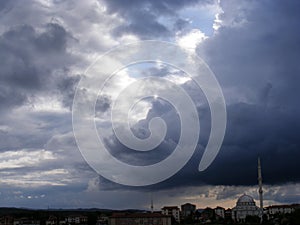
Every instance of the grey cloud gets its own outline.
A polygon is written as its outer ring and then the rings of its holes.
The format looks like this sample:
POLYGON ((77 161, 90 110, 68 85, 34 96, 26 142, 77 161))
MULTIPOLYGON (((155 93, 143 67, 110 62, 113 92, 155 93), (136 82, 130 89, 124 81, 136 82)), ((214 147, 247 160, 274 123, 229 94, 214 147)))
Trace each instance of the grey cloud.
MULTIPOLYGON (((127 12, 131 12, 131 10, 146 8, 150 11, 169 14, 174 14, 175 11, 184 7, 184 6, 191 5, 195 4, 199 2, 199 0, 179 1, 181 0, 167 0, 159 1, 141 0, 143 1, 136 0, 132 1, 128 0, 126 1, 118 0, 114 0, 112 1, 105 1, 109 9, 113 12, 121 12, 125 13, 127 12)), ((205 1, 201 1, 201 4, 209 4, 213 2, 214 1, 207 0, 203 0, 205 1)))
POLYGON ((177 19, 174 25, 174 30, 177 31, 181 31, 185 29, 190 23, 190 21, 186 19, 182 19, 180 18, 178 19, 177 19))
POLYGON ((13 2, 8 0, 4 0, 0 2, 0 12, 3 11, 4 11, 4 12, 9 10, 11 6, 10 7, 10 3, 13 2))
POLYGON ((228 106, 228 121, 227 132, 222 149, 216 160, 203 176, 203 181, 214 184, 226 184, 251 185, 256 184, 256 158, 260 155, 263 162, 264 181, 269 184, 278 184, 290 181, 299 182, 298 163, 300 142, 297 137, 300 131, 299 116, 299 106, 298 102, 299 90, 298 86, 299 80, 299 65, 296 61, 300 57, 297 43, 300 36, 299 30, 295 28, 299 20, 299 15, 295 9, 299 7, 299 1, 290 1, 288 5, 278 1, 257 1, 239 4, 235 1, 222 1, 224 13, 220 18, 224 20, 224 24, 213 37, 206 40, 197 50, 203 56, 217 76, 224 91, 228 106), (273 18, 280 18, 275 23, 273 18))
POLYGON ((35 148, 43 149, 46 142, 57 132, 64 133, 71 129, 71 119, 69 113, 51 113, 43 112, 29 113, 25 110, 21 111, 13 112, 2 114, 1 121, 1 126, 7 127, 7 130, 0 131, 0 152, 10 150, 16 150, 25 148, 32 149, 30 148, 37 149, 35 148))
POLYGON ((102 113, 107 111, 111 106, 112 102, 111 103, 111 98, 108 96, 106 95, 102 96, 104 95, 100 96, 97 100, 95 108, 96 114, 96 115, 100 116, 101 114, 102 113))
POLYGON ((64 106, 69 108, 71 109, 72 104, 77 85, 80 79, 80 76, 78 75, 69 75, 69 74, 66 70, 65 72, 57 81, 57 86, 61 96, 61 100, 64 106))
POLYGON ((138 10, 140 11, 133 12, 129 15, 133 17, 133 18, 127 25, 123 25, 119 27, 116 28, 113 32, 114 34, 118 36, 122 36, 124 34, 130 34, 132 33, 146 39, 149 38, 153 38, 159 36, 166 36, 170 35, 170 32, 167 27, 160 23, 156 20, 156 15, 152 13, 153 12, 138 10))
POLYGON ((165 182, 153 187, 157 189, 184 186, 193 186, 206 184, 215 185, 239 185, 244 186, 257 184, 257 157, 261 156, 264 183, 272 185, 281 184, 288 182, 300 182, 298 157, 300 157, 299 149, 300 145, 298 138, 298 131, 300 128, 300 124, 294 120, 294 115, 288 114, 278 111, 274 108, 265 109, 265 107, 255 105, 241 104, 236 104, 228 107, 228 116, 227 133, 222 147, 218 156, 209 168, 203 172, 198 172, 198 164, 201 158, 204 146, 200 146, 188 164, 177 174, 165 182), (280 118, 291 118, 283 120, 280 118))
MULTIPOLYGON (((291 106, 295 100, 295 94, 290 95, 291 92, 298 92, 296 83, 300 79, 295 75, 299 73, 299 67, 296 61, 299 57, 298 42, 300 33, 296 28, 299 15, 293 10, 300 7, 298 1, 292 1, 288 4, 283 4, 279 1, 269 2, 261 2, 255 1, 251 4, 234 4, 234 1, 229 2, 223 1, 224 11, 228 8, 238 8, 243 14, 244 23, 239 26, 230 24, 220 28, 218 32, 214 37, 207 39, 203 45, 199 47, 199 54, 203 56, 209 64, 211 68, 217 75, 220 82, 224 89, 236 87, 238 90, 237 97, 244 97, 248 102, 261 101, 261 99, 257 99, 257 92, 265 87, 268 82, 272 87, 268 99, 272 105, 287 105, 291 106), (281 19, 274 23, 274 18, 279 18, 281 19), (273 8, 266 12, 264 8, 273 8), (240 9, 241 5, 245 7, 240 9)), ((225 11, 221 17, 237 17, 237 14, 230 15, 232 10, 225 11)))
POLYGON ((0 36, 0 46, 1 52, 0 56, 1 66, 0 76, 1 86, 1 109, 3 109, 21 105, 28 102, 28 98, 32 98, 36 95, 53 95, 55 98, 55 89, 63 96, 63 104, 70 106, 75 86, 78 80, 78 76, 73 76, 66 72, 66 68, 75 62, 71 55, 67 53, 66 48, 68 36, 64 28, 57 24, 47 24, 44 31, 40 33, 29 25, 24 25, 12 28, 0 36))
POLYGON ((114 35, 121 35, 125 33, 132 33, 140 37, 145 39, 162 37, 166 39, 173 34, 171 30, 158 19, 161 18, 168 18, 174 22, 174 28, 182 29, 184 19, 178 17, 177 10, 181 9, 187 6, 198 4, 211 4, 214 2, 209 0, 201 1, 197 0, 181 1, 176 0, 176 1, 165 0, 163 1, 151 1, 147 0, 137 1, 122 1, 118 0, 108 1, 104 0, 108 8, 109 12, 116 13, 127 21, 125 24, 121 25, 114 30, 114 35))
POLYGON ((37 37, 36 41, 36 45, 39 49, 41 51, 51 52, 52 51, 62 51, 62 52, 66 50, 67 38, 67 33, 65 29, 61 26, 57 24, 51 23, 52 24, 47 24, 46 29, 47 30, 37 37))
POLYGON ((131 128, 132 132, 139 138, 146 138, 150 133, 148 126, 151 119, 155 117, 159 117, 163 118, 168 125, 168 130, 166 135, 165 140, 160 146, 148 152, 139 152, 128 148, 121 143, 114 135, 104 138, 104 141, 109 149, 112 155, 113 155, 120 160, 130 164, 137 165, 149 165, 160 161, 167 157, 174 149, 178 140, 179 134, 179 121, 175 111, 171 109, 173 108, 169 103, 162 101, 158 99, 157 100, 149 99, 152 105, 151 109, 144 120, 140 120, 137 124, 134 124, 131 128))
POLYGON ((16 105, 21 105, 25 100, 26 102, 26 95, 22 93, 17 93, 13 90, 6 86, 2 85, 0 85, 0 105, 4 107, 1 107, 0 111, 5 110, 6 110, 6 107, 8 107, 16 105))

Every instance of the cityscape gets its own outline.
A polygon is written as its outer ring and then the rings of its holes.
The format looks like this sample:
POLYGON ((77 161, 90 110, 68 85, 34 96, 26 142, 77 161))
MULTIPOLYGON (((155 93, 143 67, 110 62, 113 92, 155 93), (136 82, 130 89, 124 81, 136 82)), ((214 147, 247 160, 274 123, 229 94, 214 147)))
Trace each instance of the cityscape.
POLYGON ((260 158, 258 158, 258 179, 259 207, 251 195, 243 194, 238 198, 234 207, 226 209, 220 206, 213 208, 207 207, 203 209, 197 209, 195 204, 190 203, 186 203, 179 206, 164 206, 158 211, 154 210, 154 202, 152 196, 151 199, 149 210, 141 210, 135 209, 127 210, 91 209, 87 209, 59 210, 55 209, 37 210, 10 208, 0 208, 0 225, 92 225, 154 225, 197 224, 296 224, 300 223, 300 204, 280 205, 272 205, 264 207, 263 202, 262 173, 260 158))
POLYGON ((180 206, 164 206, 161 211, 129 210, 89 209, 55 209, 37 210, 10 208, 0 208, 0 224, 4 225, 90 225, 94 224, 99 225, 156 225, 195 224, 193 225, 204 224, 292 224, 299 224, 300 218, 300 204, 282 205, 274 205, 265 207, 263 211, 263 220, 261 221, 259 208, 256 206, 252 197, 247 195, 242 195, 238 200, 235 207, 226 209, 220 206, 213 208, 208 207, 203 209, 196 209, 196 205, 190 203, 186 203, 180 206))

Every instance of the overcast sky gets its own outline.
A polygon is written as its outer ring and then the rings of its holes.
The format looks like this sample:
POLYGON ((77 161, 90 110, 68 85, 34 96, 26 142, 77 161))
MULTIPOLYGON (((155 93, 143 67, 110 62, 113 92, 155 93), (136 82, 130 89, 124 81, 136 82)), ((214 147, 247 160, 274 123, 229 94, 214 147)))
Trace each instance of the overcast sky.
MULTIPOLYGON (((164 0, 160 1, 142 0, 34 0, 25 2, 21 0, 2 0, 0 4, 0 206, 8 206, 42 208, 65 208, 94 207, 120 209, 129 208, 149 209, 151 192, 154 199, 154 208, 158 210, 163 205, 178 205, 188 202, 194 203, 199 207, 214 206, 233 207, 238 197, 245 192, 258 200, 257 185, 257 156, 261 157, 264 188, 265 205, 274 204, 300 203, 300 106, 299 101, 300 85, 300 2, 296 0, 254 0, 250 1, 232 0, 164 0), (118 92, 140 77, 157 77, 166 79, 181 87, 194 101, 201 125, 201 131, 194 155, 180 171, 170 178, 160 183, 144 187, 131 187, 117 184, 106 179, 95 172, 84 159, 77 146, 72 127, 72 104, 76 88, 81 78, 85 77, 85 71, 97 57, 122 44, 128 44, 141 40, 157 40, 175 43, 181 48, 197 54, 206 62, 215 75, 223 91, 227 112, 227 126, 224 141, 219 153, 207 170, 198 173, 198 165, 208 140, 211 119, 207 99, 193 80, 180 70, 168 65, 157 63, 146 63, 130 66, 118 72, 97 100, 95 119, 100 138, 113 156, 124 162, 134 165, 147 165, 159 162, 171 154, 180 138, 180 119, 176 110, 170 103, 156 96, 144 99, 130 109, 129 118, 132 131, 138 138, 147 138, 149 134, 149 121, 155 117, 161 117, 167 126, 165 138, 160 145, 150 152, 138 152, 123 145, 112 132, 110 120, 111 109, 118 92)), ((140 92, 153 88, 147 86, 140 92)))

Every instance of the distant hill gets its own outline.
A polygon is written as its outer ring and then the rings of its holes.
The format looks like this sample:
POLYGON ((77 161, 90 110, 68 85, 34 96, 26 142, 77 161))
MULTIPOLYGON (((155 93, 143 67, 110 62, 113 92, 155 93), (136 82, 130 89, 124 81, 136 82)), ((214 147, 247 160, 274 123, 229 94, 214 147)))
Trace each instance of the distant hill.
POLYGON ((57 213, 70 214, 78 212, 83 213, 87 213, 96 212, 103 213, 122 212, 143 212, 144 210, 131 209, 119 210, 106 209, 98 208, 87 208, 67 209, 50 209, 52 208, 46 209, 35 209, 25 208, 5 207, 0 207, 0 216, 7 215, 19 215, 26 214, 47 213, 57 213))

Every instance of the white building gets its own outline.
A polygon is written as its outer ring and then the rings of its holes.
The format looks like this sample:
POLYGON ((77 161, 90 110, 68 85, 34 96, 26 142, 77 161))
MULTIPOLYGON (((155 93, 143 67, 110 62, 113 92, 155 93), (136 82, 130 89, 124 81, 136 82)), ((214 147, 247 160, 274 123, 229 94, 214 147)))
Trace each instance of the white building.
POLYGON ((173 216, 178 223, 180 223, 180 210, 178 206, 166 206, 162 208, 162 214, 165 215, 173 216))
POLYGON ((256 206, 254 199, 250 196, 245 194, 238 199, 236 205, 232 210, 232 217, 234 221, 239 222, 245 222, 246 217, 249 216, 260 216, 260 208, 256 206))
POLYGON ((295 207, 296 208, 300 206, 296 204, 292 205, 273 205, 266 208, 267 210, 268 215, 281 214, 286 214, 291 213, 295 211, 295 207))
POLYGON ((77 215, 71 215, 65 218, 65 222, 68 224, 87 224, 88 222, 88 218, 87 216, 77 215))

